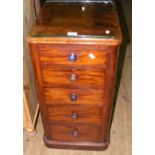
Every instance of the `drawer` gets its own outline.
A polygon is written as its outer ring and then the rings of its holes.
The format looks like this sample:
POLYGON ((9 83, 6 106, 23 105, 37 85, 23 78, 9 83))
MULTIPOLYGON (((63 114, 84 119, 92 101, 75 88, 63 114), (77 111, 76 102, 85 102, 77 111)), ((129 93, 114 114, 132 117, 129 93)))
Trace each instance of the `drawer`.
POLYGON ((80 65, 97 65, 95 64, 102 65, 100 64, 104 65, 106 62, 106 56, 107 54, 106 49, 95 50, 89 49, 78 50, 69 48, 59 49, 61 48, 48 48, 48 46, 43 45, 37 50, 39 51, 40 63, 43 65, 51 65, 49 64, 58 65, 69 65, 73 66, 80 65))
POLYGON ((47 106, 48 120, 51 122, 58 122, 75 123, 86 123, 101 124, 102 116, 102 111, 103 107, 99 106, 89 105, 77 105, 73 104, 75 105, 59 105, 47 106))
POLYGON ((100 86, 103 87, 104 83, 105 72, 103 69, 102 71, 98 70, 59 70, 43 69, 42 71, 42 75, 43 81, 46 86, 51 85, 59 84, 63 85, 80 86, 90 86, 94 85, 100 87, 100 86))
POLYGON ((78 125, 68 124, 64 125, 60 124, 51 124, 50 133, 52 141, 53 140, 67 141, 71 141, 88 142, 86 141, 93 142, 100 142, 102 141, 101 134, 101 128, 100 126, 86 125, 78 125))
POLYGON ((63 103, 68 104, 102 104, 104 100, 104 93, 103 89, 81 89, 63 88, 44 88, 44 95, 46 104, 65 104, 63 103))

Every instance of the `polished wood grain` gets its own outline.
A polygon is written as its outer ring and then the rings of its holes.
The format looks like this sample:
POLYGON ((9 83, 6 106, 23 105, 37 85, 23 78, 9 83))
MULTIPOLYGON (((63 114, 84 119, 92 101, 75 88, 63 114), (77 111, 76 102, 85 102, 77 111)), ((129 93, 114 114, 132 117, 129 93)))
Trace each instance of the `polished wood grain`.
POLYGON ((104 76, 105 78, 105 71, 103 70, 69 70, 50 69, 43 69, 42 71, 42 75, 44 86, 48 87, 52 87, 54 85, 62 86, 62 85, 67 87, 68 86, 73 87, 71 86, 78 87, 82 86, 87 87, 91 87, 96 86, 96 88, 103 88, 103 87, 105 83, 104 76), (71 78, 73 74, 76 75, 76 79, 75 81, 71 81, 71 78))
POLYGON ((103 104, 104 98, 104 91, 101 89, 78 89, 66 88, 60 87, 62 88, 44 88, 44 92, 45 100, 46 104, 56 104, 54 103, 61 104, 93 104, 103 104), (73 93, 77 95, 77 101, 71 101, 70 96, 73 93))
MULTIPOLYGON (((121 81, 118 94, 114 115, 110 132, 110 144, 108 148, 104 151, 95 151, 90 150, 90 148, 94 149, 96 148, 91 147, 86 151, 87 150, 71 150, 75 147, 73 146, 76 145, 76 149, 81 145, 85 148, 88 146, 88 143, 76 142, 77 143, 70 142, 69 144, 65 142, 61 141, 61 148, 63 144, 63 148, 67 148, 69 149, 52 149, 45 146, 42 140, 43 133, 44 131, 42 126, 42 122, 39 114, 39 118, 37 124, 37 134, 33 137, 31 137, 25 133, 24 134, 24 139, 23 137, 24 145, 24 155, 31 155, 33 154, 38 155, 42 154, 43 155, 92 155, 131 155, 132 153, 132 103, 131 98, 132 94, 131 87, 132 79, 131 81, 132 71, 131 73, 132 67, 132 66, 131 46, 128 46, 126 53, 125 59, 125 63, 123 68, 123 72, 121 77, 121 81)), ((60 141, 59 143, 55 143, 55 141, 51 141, 45 140, 50 143, 52 147, 55 147, 60 148, 60 141)), ((96 146, 100 144, 101 146, 101 143, 94 144, 94 146, 96 146)), ((118 73, 120 76, 120 71, 118 73)), ((91 146, 93 146, 92 144, 91 142, 91 146)))
POLYGON ((117 44, 121 42, 121 36, 118 18, 116 9, 114 3, 108 3, 110 4, 102 3, 70 3, 66 3, 60 2, 62 3, 45 3, 45 4, 37 20, 33 26, 31 32, 31 37, 27 38, 29 42, 38 43, 47 43, 53 42, 57 43, 64 42, 66 43, 72 41, 79 42, 79 40, 85 42, 85 38, 77 39, 71 36, 69 38, 67 35, 68 32, 76 32, 80 36, 84 36, 87 38, 91 38, 93 39, 91 36, 98 36, 94 40, 104 43, 111 44, 117 44), (110 34, 106 34, 107 29, 109 32, 110 30, 110 34), (84 11, 82 11, 82 7, 86 7, 84 11), (56 36, 58 38, 52 38, 56 36), (99 38, 103 36, 103 39, 99 38))
POLYGON ((110 129, 110 124, 115 80, 119 46, 121 42, 121 34, 116 9, 113 2, 109 4, 101 3, 84 4, 87 12, 81 13, 81 3, 75 4, 77 3, 45 3, 44 7, 32 29, 31 34, 27 39, 29 43, 31 50, 32 59, 34 66, 36 77, 37 92, 39 97, 41 113, 44 130, 44 141, 47 146, 59 148, 90 149, 104 149, 109 145, 110 129), (83 34, 88 37, 67 37, 66 32, 74 30, 78 31, 78 34, 83 34), (75 71, 77 75, 77 84, 69 82, 67 77, 75 71), (76 54, 76 61, 72 62, 68 59, 71 54, 76 54), (110 33, 105 35, 107 28, 110 33))
POLYGON ((60 124, 53 124, 49 127, 51 127, 51 137, 53 140, 64 141, 70 141, 75 142, 73 141, 84 142, 100 142, 102 141, 101 132, 101 128, 99 126, 87 125, 83 126, 85 125, 78 125, 68 124, 64 125, 60 124), (74 135, 74 132, 77 131, 77 135, 74 135), (91 135, 90 133, 91 130, 91 135))
POLYGON ((100 106, 92 105, 79 105, 74 104, 70 105, 58 105, 48 106, 47 108, 48 116, 48 120, 51 122, 56 122, 63 123, 61 122, 72 123, 80 123, 84 124, 88 123, 93 124, 100 124, 101 126, 102 116, 102 110, 100 106))
MULTIPOLYGON (((93 65, 97 64, 100 65, 104 65, 106 61, 106 49, 107 48, 98 50, 90 49, 86 49, 80 50, 82 51, 73 48, 71 49, 67 49, 67 45, 64 50, 63 47, 61 50, 54 48, 42 49, 39 49, 40 60, 41 64, 46 65, 54 64, 55 65, 59 64, 60 65, 69 65, 75 67, 73 66, 82 65, 93 65), (69 59, 69 57, 72 53, 76 55, 76 60, 75 62, 71 62, 69 59)), ((44 46, 42 46, 42 48, 46 47, 44 46)))
POLYGON ((41 70, 40 66, 39 57, 37 53, 38 49, 37 48, 34 44, 29 44, 30 49, 31 53, 32 61, 35 74, 35 81, 37 94, 39 101, 40 110, 42 114, 41 117, 43 123, 44 131, 46 132, 44 132, 47 138, 50 136, 48 125, 47 121, 46 123, 47 118, 46 111, 46 107, 44 105, 44 96, 41 94, 43 94, 42 81, 41 74, 41 70))
MULTIPOLYGON (((110 135, 111 116, 112 116, 113 101, 115 86, 116 69, 117 65, 118 57, 118 46, 115 47, 115 52, 112 52, 108 54, 108 59, 109 61, 107 63, 107 68, 108 66, 107 71, 105 77, 106 77, 105 79, 106 83, 105 88, 106 92, 105 90, 105 95, 104 102, 106 105, 103 109, 103 113, 107 114, 103 117, 103 121, 104 127, 102 128, 102 132, 103 136, 106 132, 107 135, 110 135)), ((105 138, 106 140, 106 137, 105 138)))
MULTIPOLYGON (((121 82, 115 108, 114 118, 112 122, 111 132, 111 136, 110 137, 111 141, 109 147, 104 151, 93 151, 90 149, 95 149, 99 144, 101 147, 101 143, 92 143, 70 142, 59 141, 59 143, 53 140, 54 141, 48 140, 48 139, 44 137, 44 139, 47 143, 45 145, 50 144, 50 146, 58 148, 69 148, 65 150, 63 149, 51 149, 46 147, 41 139, 44 132, 43 128, 42 127, 42 123, 40 117, 39 118, 37 125, 37 132, 36 136, 32 137, 28 136, 25 132, 24 135, 24 155, 33 155, 31 154, 40 155, 93 155, 131 155, 132 153, 132 148, 131 150, 132 144, 132 129, 131 131, 132 125, 132 114, 131 92, 131 87, 132 79, 131 81, 132 72, 131 74, 132 66, 131 46, 132 45, 128 46, 124 52, 126 52, 125 59, 122 76, 121 77, 121 82), (73 148, 80 149, 81 149, 81 145, 82 146, 86 149, 88 145, 90 146, 87 151, 83 150, 72 150, 73 148)), ((123 6, 124 12, 127 18, 126 20, 130 31, 131 29, 131 21, 130 23, 131 11, 131 0, 127 0, 129 1, 119 1, 121 2, 123 6)), ((120 76, 121 74, 120 70, 119 68, 118 76, 120 76)))
MULTIPOLYGON (((75 146, 72 148, 85 148, 89 149, 93 146, 86 145, 79 147, 75 144, 76 145, 68 144, 71 146, 67 146, 67 144, 61 143, 63 142, 49 140, 50 135, 50 131, 49 126, 47 120, 48 120, 47 105, 59 104, 61 105, 66 104, 75 104, 90 105, 88 104, 102 105, 102 118, 101 123, 102 121, 101 130, 101 136, 103 140, 103 142, 100 147, 97 145, 92 147, 95 149, 105 149, 107 146, 109 142, 109 132, 110 120, 112 105, 112 99, 114 86, 114 80, 117 61, 118 49, 117 45, 116 47, 111 48, 112 50, 107 52, 106 54, 106 58, 107 60, 105 66, 105 85, 102 86, 102 89, 86 88, 88 87, 82 88, 85 86, 81 86, 81 88, 70 86, 71 87, 65 87, 65 84, 60 87, 52 86, 54 87, 44 87, 42 75, 43 68, 41 67, 40 58, 39 60, 40 55, 39 55, 37 46, 32 44, 31 43, 31 48, 33 52, 32 55, 34 55, 34 64, 36 64, 37 70, 36 68, 39 90, 39 94, 41 102, 42 119, 43 119, 45 131, 45 141, 46 145, 50 147, 54 147, 58 146, 60 148, 64 148, 65 145, 67 148, 73 146, 75 146), (78 98, 76 102, 75 100, 74 102, 70 100, 70 94, 72 93, 76 93, 78 98), (105 107, 103 106, 106 105, 105 107)), ((58 68, 53 66, 52 69, 58 68)), ((96 144, 91 144, 94 145, 96 144)))

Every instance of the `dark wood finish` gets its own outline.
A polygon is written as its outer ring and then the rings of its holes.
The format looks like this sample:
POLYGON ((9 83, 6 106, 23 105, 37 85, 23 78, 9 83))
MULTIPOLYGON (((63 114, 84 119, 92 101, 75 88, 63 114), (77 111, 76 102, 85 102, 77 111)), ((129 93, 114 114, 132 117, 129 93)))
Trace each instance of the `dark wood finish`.
POLYGON ((27 41, 33 43, 42 43, 46 44, 53 43, 57 44, 57 43, 61 44, 65 43, 70 44, 68 43, 85 44, 98 44, 113 45, 117 45, 121 43, 122 37, 120 32, 120 28, 117 13, 117 11, 114 3, 110 4, 100 3, 81 3, 83 4, 77 3, 46 3, 43 8, 36 22, 33 26, 31 32, 31 36, 27 38, 27 41), (67 32, 76 32, 80 35, 85 35, 88 37, 77 38, 79 37, 67 37, 67 32), (101 38, 97 37, 93 38, 88 36, 90 35, 101 36, 105 36, 109 38, 101 38), (81 10, 82 5, 86 8, 84 14, 81 10), (110 31, 110 34, 105 34, 106 30, 110 31))
MULTIPOLYGON (((46 43, 47 41, 47 37, 57 35, 59 38, 59 36, 67 38, 66 37, 68 32, 77 32, 78 35, 82 35, 109 36, 114 36, 114 39, 109 39, 109 41, 114 42, 120 42, 120 29, 118 24, 118 20, 116 10, 114 4, 96 3, 77 3, 73 2, 75 3, 47 3, 45 4, 43 9, 36 22, 32 28, 31 35, 33 36, 37 36, 39 37, 31 38, 31 42, 34 41, 39 41, 44 39, 42 38, 46 38, 46 43), (106 34, 106 30, 110 30, 110 34, 106 34), (82 11, 82 7, 85 7, 85 11, 82 11), (40 39, 39 36, 43 36, 40 39)), ((108 41, 108 38, 106 41, 104 38, 104 42, 108 41)))
POLYGON ((36 22, 32 28, 31 34, 27 39, 29 43, 36 77, 36 87, 40 103, 40 107, 44 130, 44 142, 48 147, 59 148, 84 149, 92 149, 103 150, 109 145, 110 123, 114 89, 119 46, 121 42, 121 36, 117 13, 114 3, 107 4, 103 3, 52 3, 46 3, 43 8, 36 22), (86 34, 86 38, 77 36, 75 37, 69 37, 65 34, 69 31, 76 31, 80 34, 86 34), (85 12, 81 13, 80 6, 85 6, 85 12), (110 30, 110 34, 104 34, 107 29, 110 30))
POLYGON ((59 87, 61 88, 45 88, 44 91, 45 102, 48 104, 56 104, 54 103, 60 104, 64 104, 62 103, 69 104, 102 104, 102 103, 104 100, 104 93, 103 89, 73 89, 69 87, 67 88, 59 87), (73 93, 77 95, 77 100, 75 101, 71 101, 70 97, 73 93))
POLYGON ((86 123, 95 124, 100 124, 101 126, 102 116, 102 108, 100 106, 92 105, 79 105, 74 104, 70 105, 58 105, 48 106, 47 109, 48 114, 48 118, 50 122, 56 122, 63 123, 61 122, 72 123, 81 123, 88 124, 86 123))
MULTIPOLYGON (((114 87, 115 85, 116 73, 118 57, 118 46, 116 46, 113 52, 109 53, 108 59, 110 60, 107 63, 107 67, 108 67, 105 78, 106 82, 105 89, 108 89, 105 92, 105 97, 106 95, 104 103, 106 104, 105 108, 103 109, 103 113, 107 114, 103 118, 103 124, 105 125, 103 129, 102 130, 104 136, 104 133, 107 133, 107 135, 110 135, 110 130, 111 114, 113 106, 114 87)), ((103 138, 106 139, 106 137, 103 138)))
POLYGON ((52 145, 52 148, 57 148, 61 149, 59 148, 66 149, 73 149, 88 150, 104 150, 108 147, 109 143, 109 138, 107 141, 103 142, 80 142, 70 141, 72 142, 63 141, 51 140, 47 139, 47 136, 46 138, 45 134, 43 138, 46 146, 51 148, 52 145))
POLYGON ((73 141, 88 142, 100 142, 102 141, 101 132, 101 128, 99 126, 87 125, 77 125, 69 124, 65 125, 59 124, 53 124, 49 127, 51 127, 51 138, 54 140, 62 141, 66 141, 71 142, 69 141, 75 142, 73 141))
POLYGON ((53 87, 51 86, 58 84, 58 85, 69 86, 73 86, 77 87, 86 86, 90 87, 95 84, 96 87, 98 88, 103 87, 103 86, 105 83, 104 79, 105 75, 105 71, 103 69, 102 71, 98 70, 68 70, 50 69, 43 69, 42 72, 43 81, 44 85, 48 87, 49 86, 53 87), (76 75, 76 79, 75 80, 71 80, 71 79, 73 75, 76 75))
POLYGON ((42 46, 43 49, 38 48, 39 50, 40 60, 41 64, 48 65, 52 64, 57 65, 57 64, 62 65, 69 65, 73 66, 82 65, 93 65, 97 64, 100 65, 104 65, 106 60, 106 54, 105 49, 97 50, 91 49, 85 50, 87 49, 80 51, 72 48, 72 49, 69 48, 68 50, 67 46, 63 49, 60 50, 55 48, 51 48, 51 45, 49 49, 45 49, 49 47, 48 46, 44 48, 44 46, 42 46), (76 60, 75 62, 71 62, 69 59, 69 57, 73 52, 76 56, 76 60))

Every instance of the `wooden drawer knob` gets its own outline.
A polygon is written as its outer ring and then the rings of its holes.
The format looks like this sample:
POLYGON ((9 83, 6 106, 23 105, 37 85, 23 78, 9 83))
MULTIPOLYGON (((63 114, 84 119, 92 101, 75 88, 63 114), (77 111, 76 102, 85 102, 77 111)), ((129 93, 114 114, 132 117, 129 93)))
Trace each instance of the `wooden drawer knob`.
POLYGON ((77 95, 73 93, 70 95, 70 100, 73 101, 77 101, 77 95))
POLYGON ((72 134, 74 136, 72 137, 77 137, 78 135, 78 131, 76 130, 74 130, 72 134))
POLYGON ((73 112, 71 116, 73 119, 77 119, 78 118, 78 114, 74 112, 73 112))
POLYGON ((70 60, 68 61, 75 62, 76 60, 76 54, 72 53, 72 55, 71 53, 68 59, 70 60))
POLYGON ((71 82, 75 82, 77 79, 77 75, 75 74, 71 74, 70 79, 71 82))

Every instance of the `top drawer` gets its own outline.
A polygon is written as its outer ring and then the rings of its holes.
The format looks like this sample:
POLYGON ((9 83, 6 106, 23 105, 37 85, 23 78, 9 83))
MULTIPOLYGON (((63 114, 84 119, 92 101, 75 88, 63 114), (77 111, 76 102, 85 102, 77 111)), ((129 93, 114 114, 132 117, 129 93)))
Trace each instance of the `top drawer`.
POLYGON ((41 64, 44 65, 69 65, 74 66, 79 65, 83 66, 90 65, 104 65, 106 61, 106 55, 107 48, 99 49, 100 50, 93 49, 89 49, 85 48, 83 49, 69 48, 70 47, 64 48, 64 46, 61 47, 61 45, 58 47, 56 48, 54 45, 53 47, 49 45, 42 45, 38 46, 39 55, 41 64))

